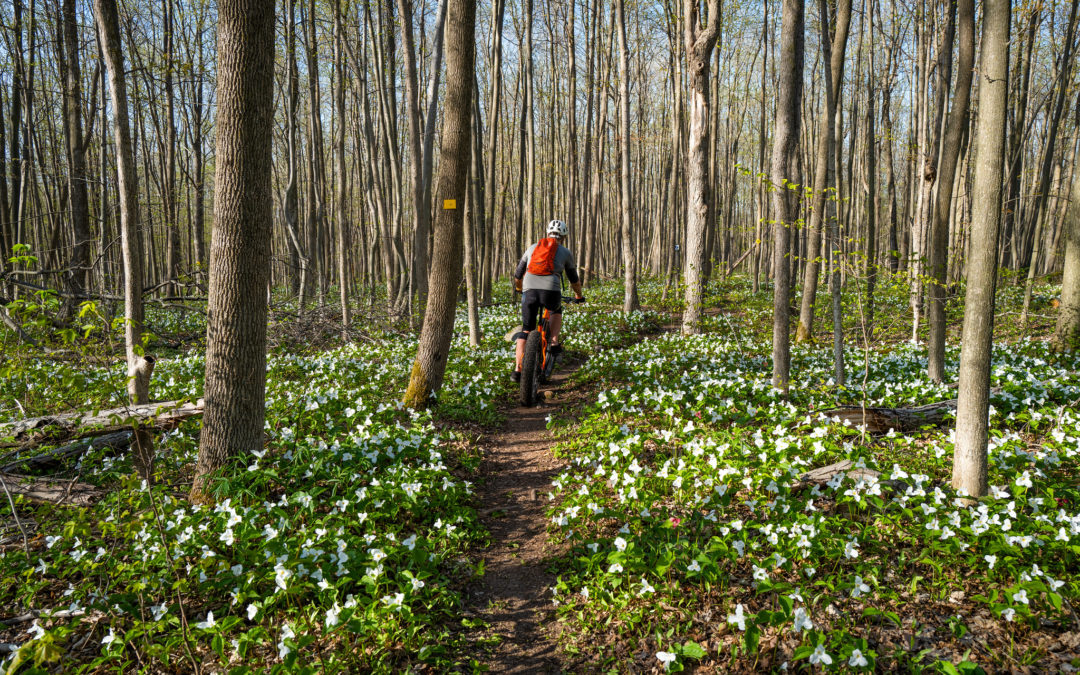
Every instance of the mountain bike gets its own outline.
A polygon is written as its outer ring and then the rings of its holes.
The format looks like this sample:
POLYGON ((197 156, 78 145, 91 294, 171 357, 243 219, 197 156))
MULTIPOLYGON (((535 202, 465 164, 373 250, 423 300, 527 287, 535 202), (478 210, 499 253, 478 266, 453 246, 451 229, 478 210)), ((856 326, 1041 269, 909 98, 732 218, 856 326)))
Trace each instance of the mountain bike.
MULTIPOLYGON (((541 313, 536 330, 528 332, 522 362, 520 384, 520 401, 523 406, 531 406, 536 403, 539 385, 549 381, 560 355, 550 353, 548 338, 550 313, 546 307, 541 309, 541 313)), ((568 303, 584 303, 585 299, 579 299, 563 295, 562 301, 568 303)))

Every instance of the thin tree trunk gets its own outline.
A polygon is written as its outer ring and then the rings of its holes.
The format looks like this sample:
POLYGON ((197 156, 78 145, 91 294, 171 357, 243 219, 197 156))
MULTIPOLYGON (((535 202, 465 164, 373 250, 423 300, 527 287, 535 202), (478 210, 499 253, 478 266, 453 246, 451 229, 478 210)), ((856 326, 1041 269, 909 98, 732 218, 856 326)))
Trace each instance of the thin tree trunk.
MULTIPOLYGON (((691 82, 690 90, 688 155, 687 160, 687 222, 685 279, 686 287, 682 334, 694 334, 700 332, 700 317, 704 291, 706 256, 705 246, 706 230, 713 225, 711 190, 712 175, 708 171, 710 83, 710 60, 720 33, 720 0, 709 0, 707 26, 702 29, 699 18, 700 0, 686 0, 684 7, 684 40, 691 82)), ((629 202, 628 193, 624 200, 629 202)))
POLYGON ((1046 139, 1035 202, 1030 211, 1034 218, 1034 232, 1032 253, 1029 260, 1021 319, 1021 327, 1026 326, 1030 305, 1034 280, 1042 251, 1042 241, 1048 201, 1055 145, 1058 134, 1057 130, 1062 116, 1066 94, 1071 77, 1078 10, 1079 0, 1072 0, 1061 61, 1058 71, 1056 99, 1047 130, 1046 139))
MULTIPOLYGON (((67 264, 66 289, 74 296, 81 295, 88 286, 91 236, 89 222, 88 176, 86 158, 86 144, 83 137, 82 122, 82 102, 79 45, 76 4, 75 0, 63 0, 63 50, 65 105, 65 126, 69 165, 67 190, 70 203, 73 241, 73 252, 67 264)), ((65 315, 70 315, 74 310, 74 300, 65 303, 66 308, 65 315)))
POLYGON ((638 308, 638 297, 636 283, 636 262, 634 244, 633 219, 634 209, 632 205, 630 166, 630 141, 629 56, 626 38, 625 0, 616 0, 616 19, 619 44, 620 82, 620 145, 621 167, 620 175, 621 213, 621 247, 624 278, 624 294, 623 311, 628 313, 638 308))
POLYGON ((975 48, 975 17, 974 0, 957 0, 959 36, 957 78, 953 107, 949 113, 940 166, 935 216, 932 224, 930 254, 930 282, 928 319, 930 324, 928 352, 928 376, 935 382, 942 382, 944 378, 946 327, 945 305, 946 300, 948 237, 949 221, 952 210, 952 197, 964 131, 969 122, 969 99, 973 75, 975 48))
POLYGON ((335 51, 337 55, 335 62, 335 104, 337 120, 335 145, 337 192, 335 202, 335 217, 336 223, 338 280, 342 322, 342 339, 346 342, 350 341, 349 330, 351 323, 351 312, 349 296, 351 277, 349 273, 350 233, 346 210, 347 196, 347 177, 345 167, 345 60, 341 0, 336 0, 334 6, 335 38, 335 51))
POLYGON ((988 492, 988 467, 987 450, 990 368, 997 259, 998 232, 1000 223, 1009 54, 1010 0, 985 0, 981 54, 976 157, 970 254, 962 336, 952 486, 970 497, 982 497, 988 492))
POLYGON ((801 119, 800 113, 803 83, 804 41, 804 0, 782 0, 782 28, 777 109, 771 172, 774 225, 774 247, 773 260, 774 270, 773 365, 773 386, 786 392, 788 388, 790 365, 790 259, 790 228, 794 223, 794 211, 788 183, 793 181, 792 167, 798 147, 801 119))
POLYGON ((1065 246, 1064 267, 1060 306, 1054 338, 1054 345, 1057 350, 1064 352, 1073 352, 1080 349, 1080 172, 1074 168, 1071 186, 1070 202, 1065 221, 1065 246))
MULTIPOLYGON (((829 190, 831 186, 830 176, 835 150, 837 101, 843 84, 843 75, 852 4, 851 0, 838 0, 835 31, 831 39, 828 16, 828 3, 824 0, 819 1, 821 15, 823 62, 829 64, 829 74, 825 78, 825 112, 820 122, 816 152, 816 164, 812 198, 812 207, 808 233, 807 255, 799 319, 796 334, 796 342, 812 341, 815 302, 818 283, 819 263, 818 252, 821 247, 822 232, 829 190)), ((837 197, 833 186, 833 198, 837 197)))
MULTIPOLYGON (((128 377, 127 389, 132 405, 149 403, 147 363, 152 367, 153 358, 144 359, 141 353, 144 315, 142 293, 142 250, 139 234, 138 188, 129 122, 125 69, 121 44, 116 0, 94 0, 94 12, 97 29, 109 78, 117 160, 118 188, 120 196, 120 225, 124 280, 125 348, 128 377), (147 374, 145 378, 136 376, 140 371, 147 374)), ((150 481, 152 477, 153 438, 144 430, 138 430, 133 441, 136 468, 145 480, 150 481)))

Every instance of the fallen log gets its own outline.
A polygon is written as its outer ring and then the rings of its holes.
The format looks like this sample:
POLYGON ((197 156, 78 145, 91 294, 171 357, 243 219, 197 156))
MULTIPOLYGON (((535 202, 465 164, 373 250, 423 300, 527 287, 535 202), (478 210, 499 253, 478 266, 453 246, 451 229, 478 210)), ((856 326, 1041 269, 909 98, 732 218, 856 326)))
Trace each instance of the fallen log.
POLYGON ((86 414, 79 412, 67 413, 0 424, 0 448, 20 447, 25 448, 47 442, 55 443, 129 429, 136 425, 151 426, 158 430, 174 429, 183 419, 202 414, 204 406, 204 399, 193 402, 170 401, 127 406, 86 414))
POLYGON ((838 419, 842 422, 846 421, 856 427, 864 426, 868 433, 887 433, 891 430, 902 433, 916 431, 925 426, 939 427, 945 424, 956 413, 957 400, 953 399, 911 408, 895 408, 846 406, 820 411, 824 415, 830 419, 838 419))
POLYGON ((29 469, 39 470, 59 463, 69 457, 80 455, 87 451, 106 448, 114 450, 124 450, 130 445, 132 433, 129 429, 75 442, 49 451, 44 454, 17 459, 5 465, 0 467, 0 472, 11 472, 17 470, 25 471, 29 469))
POLYGON ((67 503, 78 506, 88 506, 105 494, 104 490, 95 486, 70 480, 57 480, 25 477, 13 474, 0 473, 0 488, 13 496, 20 495, 32 502, 58 504, 67 503))

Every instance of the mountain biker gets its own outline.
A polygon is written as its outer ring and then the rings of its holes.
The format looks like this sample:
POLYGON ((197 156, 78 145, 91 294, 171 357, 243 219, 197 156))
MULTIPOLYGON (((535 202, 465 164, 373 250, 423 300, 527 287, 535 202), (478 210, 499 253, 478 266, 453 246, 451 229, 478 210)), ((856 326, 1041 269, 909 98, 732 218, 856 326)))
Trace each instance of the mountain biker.
POLYGON ((561 244, 568 235, 568 227, 561 219, 550 220, 546 228, 546 237, 528 248, 518 263, 514 276, 514 289, 522 293, 522 331, 516 334, 516 359, 512 377, 514 382, 520 381, 522 361, 528 332, 536 329, 538 314, 542 306, 550 312, 549 350, 553 355, 562 352, 562 345, 558 340, 561 327, 562 311, 562 275, 564 271, 570 283, 577 301, 584 302, 582 287, 574 257, 570 250, 561 244))

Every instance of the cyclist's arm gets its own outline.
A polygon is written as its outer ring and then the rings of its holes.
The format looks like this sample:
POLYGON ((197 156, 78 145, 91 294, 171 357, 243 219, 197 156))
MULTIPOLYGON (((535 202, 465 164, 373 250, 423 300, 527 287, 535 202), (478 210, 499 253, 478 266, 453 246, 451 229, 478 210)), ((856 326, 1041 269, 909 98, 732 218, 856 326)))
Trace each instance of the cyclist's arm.
POLYGON ((583 297, 582 286, 575 262, 572 257, 568 265, 564 269, 567 279, 570 283, 576 298, 580 299, 583 297))
POLYGON ((528 265, 529 256, 525 254, 519 262, 516 268, 513 279, 515 291, 521 292, 522 290, 523 279, 525 275, 528 265))

